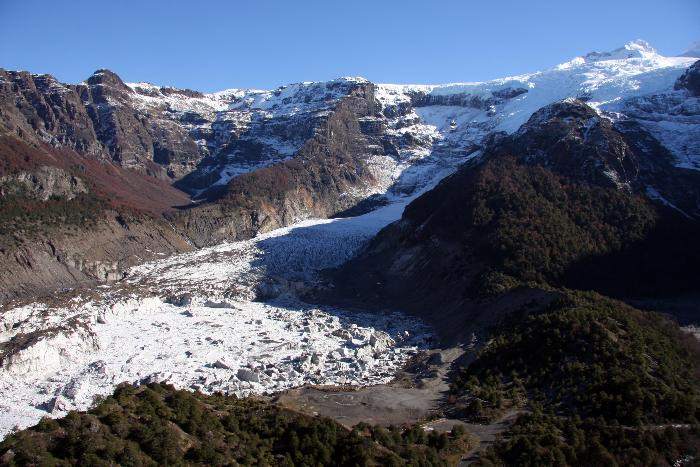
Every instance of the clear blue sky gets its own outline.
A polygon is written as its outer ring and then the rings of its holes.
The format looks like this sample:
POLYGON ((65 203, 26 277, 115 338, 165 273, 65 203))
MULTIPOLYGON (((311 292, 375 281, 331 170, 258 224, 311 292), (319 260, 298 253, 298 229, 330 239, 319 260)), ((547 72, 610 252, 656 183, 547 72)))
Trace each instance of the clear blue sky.
POLYGON ((150 0, 0 0, 0 67, 50 73, 65 82, 78 82, 88 77, 96 68, 110 68, 127 81, 143 81, 209 91, 233 87, 269 88, 292 82, 360 75, 377 82, 430 83, 481 80, 545 68, 593 50, 610 50, 639 37, 647 40, 661 52, 669 55, 681 52, 692 42, 700 39, 700 0, 659 0, 507 1, 441 0, 420 2, 408 0, 282 1, 150 0))

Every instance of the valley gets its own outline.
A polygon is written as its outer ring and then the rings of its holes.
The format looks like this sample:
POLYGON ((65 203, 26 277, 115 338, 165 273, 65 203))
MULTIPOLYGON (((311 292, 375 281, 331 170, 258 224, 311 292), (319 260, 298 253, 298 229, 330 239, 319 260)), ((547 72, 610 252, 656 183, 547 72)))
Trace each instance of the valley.
MULTIPOLYGON (((65 84, 48 75, 0 70, 0 221, 0 437, 10 442, 63 430, 78 417, 107 437, 134 442, 157 464, 168 457, 150 446, 148 436, 123 429, 122 411, 134 425, 154 421, 131 412, 137 404, 157 408, 179 456, 200 455, 205 436, 181 418, 179 400, 206 412, 219 405, 230 412, 225 424, 218 408, 208 422, 225 439, 250 417, 246 403, 300 424, 325 423, 332 432, 361 439, 372 456, 396 451, 406 459, 430 444, 445 462, 541 463, 668 462, 694 451, 700 403, 697 286, 700 223, 700 61, 690 56, 665 57, 641 39, 609 52, 593 52, 546 70, 484 82, 431 85, 376 84, 359 77, 291 84, 272 90, 230 89, 214 93, 127 82, 109 70, 99 70, 82 83, 65 84)), ((0 464, 21 451, 0 448, 0 464)), ((214 452, 227 452, 231 445, 219 440, 214 452)), ((266 431, 251 421, 250 433, 266 431)))

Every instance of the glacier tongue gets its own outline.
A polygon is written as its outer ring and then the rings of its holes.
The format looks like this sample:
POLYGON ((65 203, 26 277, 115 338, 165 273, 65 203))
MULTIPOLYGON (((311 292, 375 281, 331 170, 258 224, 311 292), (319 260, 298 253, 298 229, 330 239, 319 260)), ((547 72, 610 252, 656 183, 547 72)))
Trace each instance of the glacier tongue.
POLYGON ((241 242, 229 243, 155 261, 133 268, 123 282, 90 290, 67 293, 45 303, 32 303, 6 310, 0 317, 0 336, 2 371, 0 375, 0 436, 15 428, 34 424, 43 416, 58 417, 73 409, 84 410, 93 405, 95 398, 109 394, 118 383, 166 382, 182 388, 224 392, 240 395, 269 393, 306 384, 367 385, 388 382, 409 357, 426 344, 430 330, 417 320, 395 312, 366 313, 312 305, 298 300, 294 292, 314 281, 314 271, 342 263, 383 226, 399 217, 409 197, 405 197, 368 214, 353 218, 308 221, 241 242))

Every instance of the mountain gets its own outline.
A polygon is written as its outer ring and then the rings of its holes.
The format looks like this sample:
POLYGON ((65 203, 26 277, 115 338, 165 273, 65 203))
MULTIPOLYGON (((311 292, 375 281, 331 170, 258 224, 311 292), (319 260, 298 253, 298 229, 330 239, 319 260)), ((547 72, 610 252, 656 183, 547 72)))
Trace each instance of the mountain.
MULTIPOLYGON (((697 279, 700 262, 700 182, 695 149, 698 103, 694 85, 700 62, 694 63, 664 89, 601 104, 588 96, 567 97, 539 108, 513 132, 490 132, 477 152, 454 173, 408 204, 399 220, 382 229, 352 260, 325 273, 327 283, 306 298, 368 308, 407 310, 431 324, 446 343, 478 348, 452 376, 449 397, 444 407, 448 415, 483 427, 515 421, 478 458, 479 465, 672 465, 680 459, 695 459, 699 443, 697 428, 700 389, 697 337, 678 329, 677 319, 696 324, 700 316, 697 279), (681 311, 677 317, 635 309, 627 303, 641 304, 657 311, 681 311), (682 311, 672 304, 686 301, 682 311)), ((607 54, 588 54, 576 64, 646 60, 653 51, 645 44, 637 42, 607 54)))
MULTIPOLYGON (((245 450, 228 443, 232 435, 254 438, 266 430, 257 421, 245 430, 234 429, 252 419, 228 396, 188 396, 176 388, 243 396, 273 393, 300 386, 401 384, 391 381, 406 364, 428 375, 426 387, 404 388, 412 400, 445 390, 442 378, 451 367, 449 396, 427 404, 443 415, 509 430, 484 456, 495 463, 673 463, 691 451, 698 415, 697 344, 668 319, 629 306, 682 298, 696 306, 700 196, 700 108, 697 59, 662 56, 641 40, 609 52, 594 52, 544 71, 485 82, 432 85, 375 84, 361 78, 291 84, 272 91, 233 89, 211 94, 124 81, 110 71, 100 70, 81 84, 63 84, 46 75, 7 71, 0 73, 0 294, 4 302, 0 316, 0 435, 46 417, 66 417, 11 436, 0 448, 0 462, 19 456, 86 460, 82 446, 67 454, 56 440, 91 439, 115 449, 89 451, 96 459, 113 460, 122 455, 149 460, 211 459, 245 450), (89 409, 123 382, 149 387, 133 391, 123 387, 88 414, 67 413, 89 409), (149 439, 187 440, 156 452, 149 439), (181 419, 181 401, 196 412, 196 424, 181 419), (445 343, 466 357, 443 362, 445 343), (161 430, 154 435, 142 421, 154 422, 161 430)), ((425 453, 419 428, 402 432, 411 439, 388 443, 388 434, 364 426, 370 456, 396 448, 425 453)), ((328 442, 349 439, 331 422, 316 420, 338 436, 328 442)), ((306 418, 289 415, 291 427, 317 426, 306 418)), ((275 406, 261 403, 260 410, 281 414, 275 406)), ((274 435, 286 439, 286 427, 274 435)))
POLYGON ((0 126, 5 156, 2 172, 3 218, 7 220, 0 252, 5 273, 0 275, 4 298, 90 281, 117 280, 129 266, 175 252, 247 237, 309 218, 357 214, 402 196, 412 196, 446 174, 482 147, 484 138, 493 131, 513 132, 539 108, 570 96, 583 100, 607 115, 626 115, 669 149, 675 164, 697 168, 698 101, 670 88, 692 59, 660 57, 647 43, 636 41, 610 53, 592 53, 542 72, 479 83, 440 85, 377 85, 360 78, 343 78, 323 83, 299 83, 268 91, 232 89, 211 94, 141 83, 126 83, 109 70, 99 70, 81 84, 64 84, 47 75, 7 71, 0 72, 0 126), (81 212, 79 217, 65 215, 65 210, 81 212))
POLYGON ((416 311, 450 330, 459 329, 449 315, 466 323, 472 320, 482 325, 490 321, 478 315, 484 308, 479 300, 488 290, 531 281, 585 289, 592 288, 618 296, 624 296, 693 290, 696 265, 700 259, 697 243, 700 173, 675 166, 671 155, 636 124, 625 121, 615 124, 601 117, 588 105, 578 100, 565 100, 540 109, 513 135, 494 135, 482 154, 407 206, 400 221, 386 227, 358 256, 336 272, 334 293, 416 311))
POLYGON ((694 41, 680 56, 696 58, 700 58, 700 41, 694 41))

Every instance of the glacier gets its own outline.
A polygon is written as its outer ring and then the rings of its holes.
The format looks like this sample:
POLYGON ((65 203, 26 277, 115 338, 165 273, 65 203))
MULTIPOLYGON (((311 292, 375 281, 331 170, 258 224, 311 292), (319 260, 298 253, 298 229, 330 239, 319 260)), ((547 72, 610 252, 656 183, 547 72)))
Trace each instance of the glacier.
MULTIPOLYGON (((413 354, 431 345, 431 331, 423 323, 396 310, 358 311, 304 303, 299 294, 315 286, 319 270, 343 264, 383 227, 401 217, 404 206, 478 153, 485 137, 495 131, 515 132, 537 109, 564 98, 582 98, 609 119, 635 118, 670 149, 681 167, 700 170, 700 103, 672 85, 695 58, 661 56, 643 41, 634 41, 612 52, 588 54, 544 71, 484 82, 435 85, 375 84, 375 95, 382 112, 363 123, 381 126, 396 149, 395 155, 368 156, 368 164, 379 182, 370 193, 384 196, 385 205, 366 214, 349 218, 307 220, 245 241, 227 243, 146 263, 131 269, 122 281, 93 288, 65 291, 43 301, 7 304, 0 315, 0 438, 15 428, 29 427, 44 416, 58 417, 70 410, 85 410, 120 383, 168 382, 180 388, 240 395, 269 394, 300 385, 368 385, 388 382, 413 354)), ((301 112, 323 115, 331 101, 343 98, 339 88, 363 78, 342 78, 329 83, 301 83, 271 91, 233 89, 194 97, 180 93, 162 94, 162 89, 147 83, 130 83, 144 107, 161 106, 176 114, 195 111, 227 127, 245 127, 268 118, 293 116, 301 112)), ((232 159, 229 164, 212 166, 221 184, 237 174, 293 156, 299 142, 268 140, 270 158, 248 167, 232 159)))

